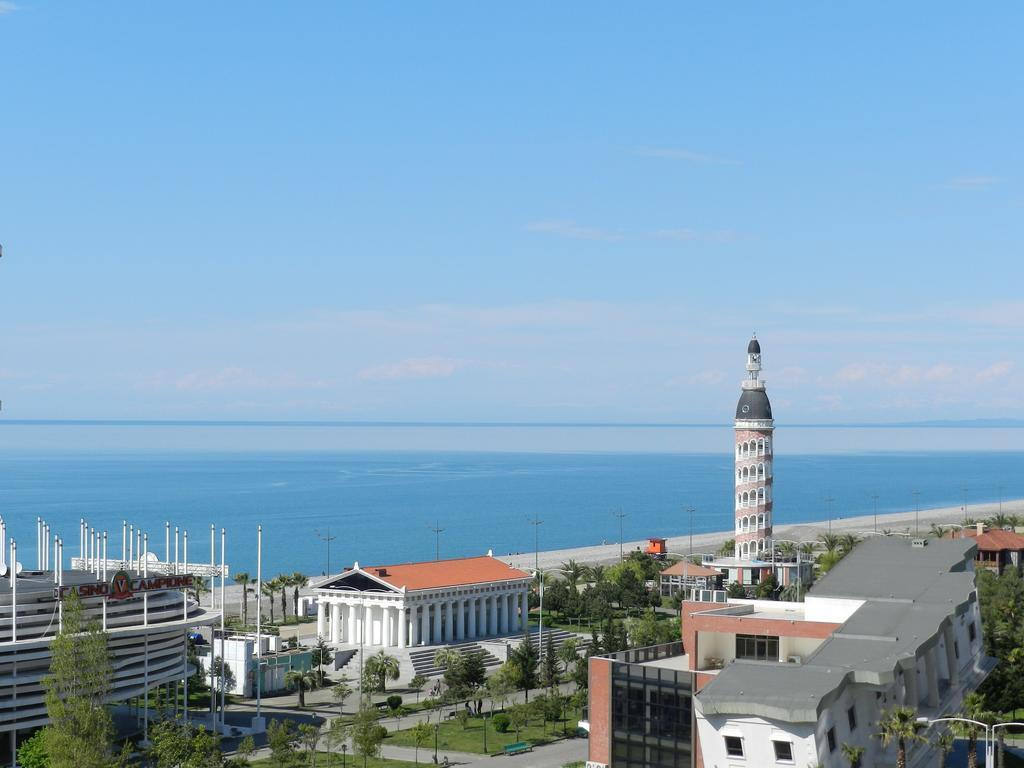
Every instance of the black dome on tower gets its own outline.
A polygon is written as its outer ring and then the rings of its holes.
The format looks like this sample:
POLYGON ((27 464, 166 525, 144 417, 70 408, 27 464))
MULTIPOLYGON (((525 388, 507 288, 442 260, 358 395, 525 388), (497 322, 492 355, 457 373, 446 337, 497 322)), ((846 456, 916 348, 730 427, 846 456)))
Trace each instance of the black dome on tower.
POLYGON ((756 338, 752 338, 748 345, 747 350, 747 354, 760 354, 761 352, 760 346, 758 341, 756 338))
POLYGON ((737 405, 735 419, 740 420, 769 420, 773 419, 770 402, 764 389, 748 389, 743 391, 737 405))

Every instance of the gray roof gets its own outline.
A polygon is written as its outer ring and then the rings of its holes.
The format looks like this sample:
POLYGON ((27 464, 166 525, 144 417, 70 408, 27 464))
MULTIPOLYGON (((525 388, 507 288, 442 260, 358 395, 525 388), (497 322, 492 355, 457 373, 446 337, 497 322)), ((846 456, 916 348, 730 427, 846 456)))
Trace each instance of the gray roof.
POLYGON ((736 410, 736 420, 772 420, 772 415, 770 403, 764 388, 758 389, 747 389, 743 390, 739 399, 736 410))
POLYGON ((756 338, 752 338, 748 344, 747 351, 748 354, 753 354, 755 353, 760 354, 761 351, 759 343, 756 338))
POLYGON ((846 622, 799 665, 774 662, 735 661, 724 669, 696 696, 703 713, 753 715, 793 722, 816 722, 821 711, 851 682, 882 685, 892 682, 899 666, 936 643, 943 629, 974 597, 974 573, 966 568, 976 549, 971 539, 930 540, 925 548, 913 547, 905 537, 875 537, 862 542, 811 590, 810 596, 865 600, 846 622))

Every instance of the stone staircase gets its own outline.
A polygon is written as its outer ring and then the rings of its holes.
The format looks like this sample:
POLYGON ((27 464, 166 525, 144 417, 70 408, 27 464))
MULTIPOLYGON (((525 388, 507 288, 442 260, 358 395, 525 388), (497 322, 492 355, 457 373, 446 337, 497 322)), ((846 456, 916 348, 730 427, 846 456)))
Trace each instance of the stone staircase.
MULTIPOLYGON (((545 645, 550 637, 556 651, 557 652, 566 641, 571 638, 576 638, 578 651, 583 656, 590 644, 590 639, 573 632, 561 629, 550 629, 545 627, 543 633, 543 642, 545 645)), ((531 644, 539 649, 542 642, 538 627, 530 627, 530 640, 531 644)))
MULTIPOLYGON (((444 646, 433 646, 428 648, 409 650, 409 657, 414 673, 428 678, 443 675, 444 669, 435 665, 434 658, 437 651, 444 646)), ((492 668, 500 665, 501 661, 483 648, 476 642, 465 643, 452 645, 447 647, 464 655, 472 653, 480 653, 483 658, 483 663, 486 668, 492 668)))

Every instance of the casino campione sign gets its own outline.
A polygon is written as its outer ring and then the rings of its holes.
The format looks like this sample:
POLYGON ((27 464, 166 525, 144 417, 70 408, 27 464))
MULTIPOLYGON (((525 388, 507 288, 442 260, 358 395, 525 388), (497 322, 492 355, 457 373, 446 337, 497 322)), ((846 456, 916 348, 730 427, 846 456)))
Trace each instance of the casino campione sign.
POLYGON ((55 590, 55 595, 59 600, 72 593, 76 594, 81 598, 102 597, 109 600, 120 600, 130 598, 138 594, 188 588, 194 586, 194 575, 140 576, 132 576, 128 571, 120 570, 115 573, 109 582, 100 581, 74 585, 65 585, 55 590))

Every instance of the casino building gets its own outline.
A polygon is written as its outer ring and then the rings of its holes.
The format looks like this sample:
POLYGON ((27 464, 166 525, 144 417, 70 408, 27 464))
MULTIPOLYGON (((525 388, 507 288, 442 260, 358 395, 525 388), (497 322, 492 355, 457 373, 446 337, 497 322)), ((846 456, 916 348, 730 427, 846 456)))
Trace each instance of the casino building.
MULTIPOLYGON (((159 686, 184 680, 190 672, 187 668, 187 636, 189 629, 219 621, 220 613, 198 605, 186 592, 192 581, 192 575, 145 574, 127 562, 114 573, 107 573, 97 564, 94 571, 64 570, 60 567, 26 570, 17 565, 16 550, 12 544, 6 563, 0 555, 0 560, 0 659, 0 731, 11 735, 11 739, 0 739, 0 751, 8 752, 15 740, 48 723, 42 680, 49 672, 51 658, 49 645, 62 626, 59 596, 74 591, 80 596, 87 619, 95 619, 107 632, 113 670, 110 702, 122 702, 159 686)), ((8 548, 3 541, 7 532, 0 521, 0 553, 8 548)))

